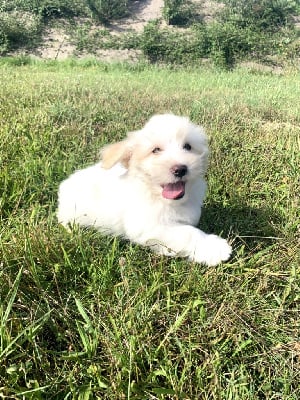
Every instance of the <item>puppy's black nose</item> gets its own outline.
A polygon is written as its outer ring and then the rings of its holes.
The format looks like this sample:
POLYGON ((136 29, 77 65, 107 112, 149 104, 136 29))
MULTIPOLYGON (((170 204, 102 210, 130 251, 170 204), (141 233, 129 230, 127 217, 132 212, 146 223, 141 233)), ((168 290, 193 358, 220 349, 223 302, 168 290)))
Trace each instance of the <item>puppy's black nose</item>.
POLYGON ((171 171, 175 177, 180 178, 181 178, 187 174, 188 170, 187 166, 185 165, 176 165, 171 168, 171 171))

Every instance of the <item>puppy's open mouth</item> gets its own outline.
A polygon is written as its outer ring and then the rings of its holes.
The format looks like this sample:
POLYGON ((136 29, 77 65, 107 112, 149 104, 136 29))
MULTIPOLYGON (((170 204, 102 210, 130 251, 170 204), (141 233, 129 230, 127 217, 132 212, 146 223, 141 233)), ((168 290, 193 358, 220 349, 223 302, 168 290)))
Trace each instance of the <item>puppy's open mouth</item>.
POLYGON ((179 182, 171 183, 170 183, 163 185, 162 186, 163 189, 162 194, 164 198, 169 199, 177 200, 182 198, 185 194, 185 182, 183 181, 177 181, 179 182))

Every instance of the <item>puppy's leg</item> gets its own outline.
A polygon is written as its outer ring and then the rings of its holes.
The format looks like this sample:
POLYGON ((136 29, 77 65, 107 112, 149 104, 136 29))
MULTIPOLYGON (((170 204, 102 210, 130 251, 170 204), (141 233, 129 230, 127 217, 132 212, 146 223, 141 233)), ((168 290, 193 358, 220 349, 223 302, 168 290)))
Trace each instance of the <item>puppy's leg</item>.
POLYGON ((161 254, 170 255, 175 255, 189 258, 190 260, 212 266, 216 265, 223 261, 226 261, 230 256, 232 249, 225 239, 215 235, 205 233, 198 229, 188 225, 176 225, 174 226, 169 226, 157 227, 150 238, 145 239, 144 244, 145 244, 153 248, 153 250, 161 254))

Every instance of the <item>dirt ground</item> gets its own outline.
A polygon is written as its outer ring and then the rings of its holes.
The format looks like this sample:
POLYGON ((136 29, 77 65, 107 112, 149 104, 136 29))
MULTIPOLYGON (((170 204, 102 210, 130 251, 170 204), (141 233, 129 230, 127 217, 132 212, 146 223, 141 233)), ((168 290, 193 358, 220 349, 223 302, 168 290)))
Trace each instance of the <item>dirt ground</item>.
MULTIPOLYGON (((108 26, 104 26, 112 34, 116 35, 128 32, 135 32, 139 33, 143 31, 144 26, 151 20, 157 19, 162 17, 162 12, 164 4, 164 0, 146 0, 140 1, 136 0, 130 3, 130 16, 113 22, 108 26)), ((36 49, 33 54, 27 54, 32 56, 44 59, 53 59, 62 60, 74 56, 78 58, 89 57, 89 53, 78 54, 76 48, 66 30, 62 27, 48 27, 44 34, 41 46, 36 49)), ((141 52, 136 50, 131 50, 125 49, 121 50, 111 49, 107 50, 99 49, 95 54, 91 54, 104 61, 136 61, 140 56, 141 52)), ((201 12, 205 21, 211 21, 215 13, 220 7, 222 3, 211 0, 193 0, 194 3, 201 7, 201 12)))
MULTIPOLYGON (((132 31, 141 32, 146 24, 151 20, 160 18, 162 14, 162 9, 164 4, 164 0, 146 0, 142 2, 136 1, 131 4, 130 11, 130 17, 121 19, 110 24, 108 28, 112 34, 119 34, 132 31)), ((32 55, 39 58, 46 59, 53 59, 62 60, 75 55, 76 49, 66 31, 61 27, 57 28, 51 27, 46 30, 43 39, 43 43, 32 55)), ((135 60, 139 56, 138 52, 126 49, 122 50, 112 50, 99 50, 97 53, 97 58, 107 61, 135 60)), ((85 57, 89 54, 82 54, 81 57, 85 57)))

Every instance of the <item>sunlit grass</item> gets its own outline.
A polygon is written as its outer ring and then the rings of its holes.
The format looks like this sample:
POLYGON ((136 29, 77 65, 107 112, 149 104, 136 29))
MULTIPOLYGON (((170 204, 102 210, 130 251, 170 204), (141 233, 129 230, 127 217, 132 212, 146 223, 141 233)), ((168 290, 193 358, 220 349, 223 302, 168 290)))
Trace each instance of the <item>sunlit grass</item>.
POLYGON ((2 62, 0 69, 0 136, 1 284, 0 393, 9 398, 44 399, 95 399, 299 399, 299 292, 299 186, 300 88, 298 75, 256 74, 239 70, 233 72, 159 69, 145 66, 104 65, 91 61, 53 63, 34 63, 22 66, 2 62), (97 160, 100 147, 105 143, 122 138, 129 131, 139 128, 152 114, 169 111, 189 116, 197 123, 203 124, 210 138, 211 156, 208 176, 209 190, 200 225, 207 231, 223 235, 233 241, 234 255, 229 262, 214 268, 207 268, 181 260, 156 256, 148 250, 121 240, 102 236, 96 232, 75 229, 71 234, 58 225, 55 214, 58 183, 71 172, 97 160))

